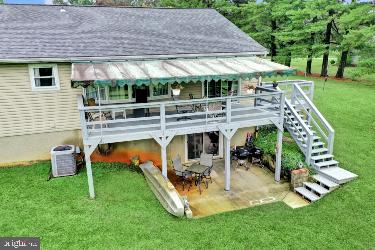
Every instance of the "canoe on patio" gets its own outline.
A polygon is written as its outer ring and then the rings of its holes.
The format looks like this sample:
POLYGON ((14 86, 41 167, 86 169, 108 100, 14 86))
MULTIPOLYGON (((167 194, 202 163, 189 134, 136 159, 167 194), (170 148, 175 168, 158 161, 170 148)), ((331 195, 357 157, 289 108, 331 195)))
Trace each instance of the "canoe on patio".
MULTIPOLYGON (((155 167, 151 161, 149 161, 140 165, 140 167, 144 173, 146 179, 151 189, 154 193, 157 198, 164 208, 170 213, 178 217, 184 216, 185 212, 185 205, 186 201, 179 194, 171 182, 161 174, 160 168, 155 167)), ((187 216, 190 210, 188 209, 187 216)))

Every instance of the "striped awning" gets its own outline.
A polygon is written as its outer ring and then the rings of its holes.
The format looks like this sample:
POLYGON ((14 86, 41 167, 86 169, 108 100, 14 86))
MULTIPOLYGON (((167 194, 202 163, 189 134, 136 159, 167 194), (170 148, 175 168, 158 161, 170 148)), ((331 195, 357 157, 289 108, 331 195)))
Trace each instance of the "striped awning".
POLYGON ((270 77, 276 75, 289 75, 294 73, 294 70, 286 66, 257 57, 223 57, 221 58, 206 58, 184 59, 152 60, 97 63, 92 62, 88 63, 85 62, 72 64, 72 74, 71 79, 74 85, 87 85, 92 83, 100 85, 117 85, 122 86, 126 84, 146 85, 151 84, 198 81, 211 80, 228 80, 249 79, 253 78, 257 76, 270 77))

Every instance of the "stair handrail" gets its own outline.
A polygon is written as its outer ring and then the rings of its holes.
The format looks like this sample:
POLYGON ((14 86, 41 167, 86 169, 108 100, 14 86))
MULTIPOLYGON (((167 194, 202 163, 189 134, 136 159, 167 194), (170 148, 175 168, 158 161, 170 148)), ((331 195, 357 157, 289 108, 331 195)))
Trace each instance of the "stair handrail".
MULTIPOLYGON (((308 95, 311 101, 312 99, 313 101, 314 87, 314 83, 313 81, 305 80, 280 80, 275 82, 279 85, 277 86, 289 86, 293 87, 294 84, 298 84, 300 86, 304 86, 308 87, 308 91, 306 92, 304 91, 306 95, 308 95)), ((273 86, 274 82, 270 81, 266 82, 261 82, 262 86, 267 87, 269 88, 273 86)), ((292 104, 294 104, 293 101, 293 96, 292 97, 292 104)), ((293 95, 293 92, 291 94, 293 95)))
POLYGON ((307 104, 309 109, 309 111, 307 111, 305 106, 303 105, 302 105, 310 119, 312 119, 320 131, 319 132, 326 137, 328 146, 328 150, 331 155, 333 151, 334 135, 335 131, 329 123, 320 112, 310 99, 299 86, 295 82, 294 87, 294 88, 307 104), (328 131, 328 135, 325 135, 324 131, 322 130, 313 118, 309 112, 313 112, 328 131))
MULTIPOLYGON (((306 134, 306 139, 302 134, 297 128, 296 130, 300 137, 304 140, 306 145, 305 160, 307 164, 310 164, 310 160, 312 153, 313 136, 313 132, 311 130, 305 123, 298 113, 297 112, 293 107, 289 100, 285 99, 285 104, 287 108, 291 113, 296 120, 301 126, 305 132, 306 134)), ((296 126, 286 113, 285 113, 287 118, 291 121, 292 126, 296 128, 296 126)))

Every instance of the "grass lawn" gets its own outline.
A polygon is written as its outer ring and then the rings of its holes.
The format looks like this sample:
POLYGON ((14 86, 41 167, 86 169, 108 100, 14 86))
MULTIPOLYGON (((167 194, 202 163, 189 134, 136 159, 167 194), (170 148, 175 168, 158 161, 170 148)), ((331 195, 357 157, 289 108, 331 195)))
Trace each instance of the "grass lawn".
POLYGON ((309 206, 294 210, 280 202, 193 220, 174 218, 165 211, 151 192, 141 174, 129 171, 107 164, 94 164, 93 169, 97 195, 97 199, 93 200, 88 199, 86 176, 83 171, 78 176, 54 179, 48 182, 46 180, 50 162, 43 162, 27 167, 0 168, 0 236, 41 236, 42 249, 118 249, 125 248, 162 249, 202 248, 217 249, 225 248, 246 249, 374 249, 375 245, 375 116, 375 84, 348 83, 340 81, 328 81, 323 92, 322 81, 314 79, 316 84, 315 95, 315 102, 336 131, 334 154, 343 167, 359 175, 358 179, 340 188, 323 199, 309 206))
MULTIPOLYGON (((292 61, 291 66, 297 69, 297 70, 305 72, 306 66, 306 58, 293 58, 292 61)), ((318 74, 320 75, 321 70, 322 58, 314 58, 312 62, 312 73, 318 74)), ((368 74, 362 76, 358 79, 354 78, 357 80, 375 82, 375 74, 368 74)), ((328 75, 333 78, 336 74, 337 70, 337 64, 332 66, 329 62, 328 69, 328 75)), ((352 72, 353 72, 355 68, 353 67, 346 67, 344 73, 344 77, 349 78, 353 78, 352 72)), ((330 60, 333 59, 337 62, 339 61, 335 58, 330 58, 330 60)))

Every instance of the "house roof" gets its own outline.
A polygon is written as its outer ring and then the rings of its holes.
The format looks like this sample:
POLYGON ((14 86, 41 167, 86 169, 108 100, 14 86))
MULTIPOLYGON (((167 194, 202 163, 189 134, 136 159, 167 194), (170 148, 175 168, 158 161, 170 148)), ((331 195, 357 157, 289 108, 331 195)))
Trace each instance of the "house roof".
POLYGON ((128 57, 168 56, 220 54, 262 54, 267 53, 266 49, 213 9, 184 9, 162 8, 138 8, 87 6, 26 5, 0 5, 0 60, 16 59, 50 58, 72 60, 79 58, 101 58, 112 59, 128 57))

